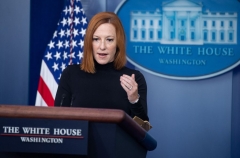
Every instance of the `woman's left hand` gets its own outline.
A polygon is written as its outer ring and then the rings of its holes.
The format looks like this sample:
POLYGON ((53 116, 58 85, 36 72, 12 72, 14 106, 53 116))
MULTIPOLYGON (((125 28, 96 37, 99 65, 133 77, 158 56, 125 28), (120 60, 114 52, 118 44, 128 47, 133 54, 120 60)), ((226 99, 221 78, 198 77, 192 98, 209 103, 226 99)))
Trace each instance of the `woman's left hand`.
POLYGON ((120 79, 121 85, 126 92, 128 97, 128 100, 131 102, 133 102, 137 100, 139 96, 138 95, 138 85, 135 80, 135 74, 130 75, 132 76, 126 75, 125 74, 121 76, 120 79))

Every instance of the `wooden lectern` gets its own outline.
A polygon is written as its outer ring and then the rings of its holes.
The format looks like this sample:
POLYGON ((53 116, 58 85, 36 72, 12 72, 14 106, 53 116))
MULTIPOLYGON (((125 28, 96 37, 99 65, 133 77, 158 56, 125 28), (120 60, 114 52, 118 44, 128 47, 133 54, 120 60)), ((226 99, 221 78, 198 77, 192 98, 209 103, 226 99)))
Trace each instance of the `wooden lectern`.
MULTIPOLYGON (((67 120, 88 121, 88 138, 87 155, 72 155, 71 153, 67 154, 38 153, 24 152, 26 151, 8 152, 3 151, 0 153, 0 157, 67 157, 90 158, 145 158, 148 151, 154 150, 157 146, 157 142, 141 127, 128 115, 122 110, 108 109, 83 108, 63 107, 45 107, 27 106, 5 105, 0 105, 0 118, 23 118, 29 120, 39 119, 56 120, 67 120)), ((0 142, 2 146, 4 144, 0 142)), ((0 137, 5 137, 1 135, 0 137)))

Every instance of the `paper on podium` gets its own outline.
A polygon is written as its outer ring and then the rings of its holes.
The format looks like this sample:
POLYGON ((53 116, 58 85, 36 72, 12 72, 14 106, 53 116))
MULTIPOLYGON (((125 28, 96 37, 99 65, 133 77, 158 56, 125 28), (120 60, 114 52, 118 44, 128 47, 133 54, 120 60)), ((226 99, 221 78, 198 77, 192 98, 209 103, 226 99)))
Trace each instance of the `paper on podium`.
POLYGON ((140 118, 136 116, 132 119, 139 124, 139 125, 147 131, 149 131, 152 127, 148 121, 144 121, 140 118))

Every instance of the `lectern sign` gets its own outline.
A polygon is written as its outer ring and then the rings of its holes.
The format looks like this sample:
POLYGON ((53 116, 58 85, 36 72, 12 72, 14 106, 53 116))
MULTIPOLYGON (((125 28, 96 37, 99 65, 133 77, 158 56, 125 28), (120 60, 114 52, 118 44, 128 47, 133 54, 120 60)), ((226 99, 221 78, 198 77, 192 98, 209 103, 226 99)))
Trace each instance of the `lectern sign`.
POLYGON ((20 152, 41 153, 64 154, 72 154, 87 155, 88 129, 88 121, 64 120, 26 119, 20 118, 0 118, 0 144, 1 146, 0 151, 5 152, 20 152))
POLYGON ((115 11, 120 18, 123 24, 127 38, 127 52, 128 60, 135 66, 148 72, 159 76, 173 79, 190 80, 202 79, 212 77, 227 72, 240 64, 240 27, 239 23, 240 19, 240 2, 236 0, 223 0, 221 1, 211 0, 138 0, 125 0, 115 11))

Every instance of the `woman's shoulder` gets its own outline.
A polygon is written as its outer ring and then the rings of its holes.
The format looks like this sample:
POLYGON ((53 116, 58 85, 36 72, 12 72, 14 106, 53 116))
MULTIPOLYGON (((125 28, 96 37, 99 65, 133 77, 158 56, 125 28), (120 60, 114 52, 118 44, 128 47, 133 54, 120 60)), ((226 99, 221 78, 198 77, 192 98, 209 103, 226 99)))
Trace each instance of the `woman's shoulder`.
POLYGON ((79 64, 72 64, 74 65, 69 65, 63 70, 66 71, 70 72, 73 71, 81 71, 80 66, 79 64))
POLYGON ((69 65, 64 69, 63 74, 77 74, 83 72, 81 69, 79 64, 75 64, 73 65, 69 65))

